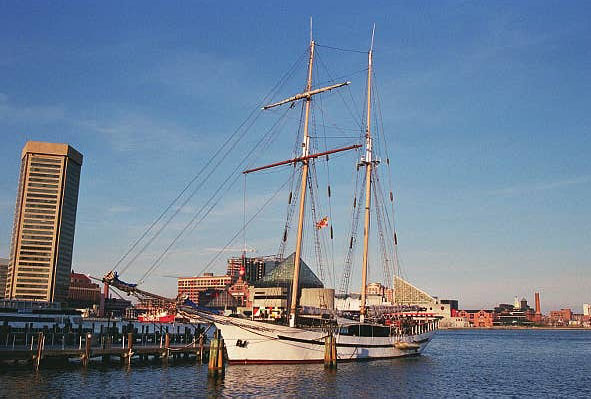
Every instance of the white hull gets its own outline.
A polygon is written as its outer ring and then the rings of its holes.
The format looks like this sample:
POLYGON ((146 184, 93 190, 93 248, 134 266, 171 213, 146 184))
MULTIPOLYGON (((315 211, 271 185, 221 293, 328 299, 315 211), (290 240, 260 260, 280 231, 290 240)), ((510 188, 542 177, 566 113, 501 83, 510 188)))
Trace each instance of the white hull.
MULTIPOLYGON (((218 316, 213 316, 214 324, 221 332, 226 348, 229 363, 306 363, 323 362, 325 349, 324 344, 325 331, 319 330, 296 328, 254 321, 218 316)), ((436 331, 432 330, 413 335, 409 335, 401 337, 366 337, 337 335, 337 357, 339 361, 350 361, 391 358, 418 355, 424 350, 436 331), (411 344, 405 348, 403 343, 411 344)))

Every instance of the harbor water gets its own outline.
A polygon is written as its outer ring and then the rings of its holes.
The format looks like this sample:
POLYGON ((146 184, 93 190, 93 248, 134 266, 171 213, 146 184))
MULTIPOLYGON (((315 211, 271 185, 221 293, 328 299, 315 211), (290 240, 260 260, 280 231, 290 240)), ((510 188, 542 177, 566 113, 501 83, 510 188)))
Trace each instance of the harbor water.
POLYGON ((437 334, 423 356, 411 358, 357 363, 340 363, 336 371, 324 370, 322 365, 314 364, 308 365, 228 366, 224 378, 215 380, 207 377, 207 365, 193 362, 171 362, 167 365, 155 362, 133 364, 129 367, 95 362, 85 369, 78 364, 42 366, 36 373, 30 365, 0 367, 0 397, 53 398, 107 397, 116 398, 158 397, 253 398, 355 398, 502 397, 591 397, 591 331, 577 330, 443 330, 437 334))

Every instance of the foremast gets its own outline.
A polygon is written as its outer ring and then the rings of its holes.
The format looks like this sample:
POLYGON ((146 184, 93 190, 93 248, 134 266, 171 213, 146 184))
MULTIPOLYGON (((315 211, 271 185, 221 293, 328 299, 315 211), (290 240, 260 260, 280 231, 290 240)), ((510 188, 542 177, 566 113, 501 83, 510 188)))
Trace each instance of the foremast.
POLYGON ((369 246, 369 240, 371 201, 371 176, 373 164, 378 162, 373 160, 372 153, 371 122, 371 100, 372 68, 373 44, 374 38, 375 24, 372 31, 371 45, 368 54, 367 92, 366 105, 365 149, 365 155, 360 164, 365 166, 365 198, 364 221, 364 242, 362 264, 362 279, 361 292, 360 315, 360 322, 363 323, 366 315, 366 299, 369 246))

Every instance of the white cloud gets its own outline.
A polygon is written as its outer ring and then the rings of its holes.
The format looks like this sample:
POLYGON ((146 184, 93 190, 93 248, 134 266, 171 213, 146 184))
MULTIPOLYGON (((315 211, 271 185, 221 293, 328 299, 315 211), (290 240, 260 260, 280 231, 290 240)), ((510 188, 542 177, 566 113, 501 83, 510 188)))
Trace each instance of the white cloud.
POLYGON ((529 183, 513 186, 491 190, 488 193, 492 195, 504 195, 506 196, 517 195, 535 192, 552 190, 566 187, 574 185, 585 184, 591 182, 591 176, 583 176, 581 177, 569 178, 551 181, 534 183, 529 183))
POLYGON ((35 105, 21 106, 13 104, 5 93, 0 93, 0 121, 19 122, 25 122, 48 123, 62 121, 65 119, 65 108, 61 105, 35 105))

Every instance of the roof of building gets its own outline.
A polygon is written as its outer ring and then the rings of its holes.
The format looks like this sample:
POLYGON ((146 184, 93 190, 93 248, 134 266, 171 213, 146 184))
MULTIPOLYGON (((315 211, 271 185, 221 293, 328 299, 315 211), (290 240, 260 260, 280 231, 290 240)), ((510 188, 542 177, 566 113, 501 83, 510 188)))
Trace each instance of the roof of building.
MULTIPOLYGON (((262 278, 253 283, 255 287, 272 287, 287 286, 292 283, 293 277, 295 253, 292 253, 289 257, 285 258, 282 262, 269 273, 262 278)), ((303 288, 324 288, 324 284, 322 282, 302 259, 300 259, 300 263, 299 286, 303 288)))
POLYGON ((59 155, 66 156, 73 160, 78 164, 82 165, 83 159, 83 155, 75 149, 68 144, 56 143, 41 142, 33 141, 28 141, 23 148, 21 157, 23 158, 28 153, 40 154, 53 155, 59 155))
POLYGON ((237 300, 226 290, 218 290, 210 289, 205 291, 204 291, 199 294, 199 306, 209 308, 215 308, 222 309, 228 307, 236 307, 238 304, 237 300))
POLYGON ((494 313, 494 311, 489 309, 477 309, 479 310, 471 309, 463 309, 459 311, 461 312, 462 311, 469 313, 477 313, 482 311, 485 312, 490 313, 494 313))
POLYGON ((395 276, 394 283, 394 303, 398 305, 408 305, 431 304, 437 302, 436 298, 432 296, 398 276, 395 276))

